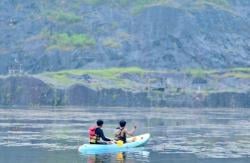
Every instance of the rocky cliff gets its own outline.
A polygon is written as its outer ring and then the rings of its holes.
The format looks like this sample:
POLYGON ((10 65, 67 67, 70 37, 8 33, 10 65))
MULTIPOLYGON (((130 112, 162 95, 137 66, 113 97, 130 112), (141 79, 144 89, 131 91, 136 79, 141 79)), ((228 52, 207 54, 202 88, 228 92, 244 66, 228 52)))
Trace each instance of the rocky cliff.
POLYGON ((28 73, 34 73, 67 69, 82 68, 123 67, 136 66, 149 69, 158 69, 211 68, 250 67, 250 21, 249 17, 250 13, 250 1, 244 0, 125 0, 45 0, 41 1, 33 0, 26 1, 20 0, 0 0, 0 74, 6 74, 17 67, 28 73))
POLYGON ((115 106, 138 107, 152 107, 150 106, 164 107, 250 107, 250 87, 249 83, 250 75, 250 70, 245 68, 239 69, 233 69, 221 71, 200 71, 191 70, 183 72, 177 71, 158 71, 146 70, 135 68, 117 69, 94 70, 71 70, 49 73, 44 73, 30 76, 8 76, 0 78, 0 105, 5 106, 115 106))

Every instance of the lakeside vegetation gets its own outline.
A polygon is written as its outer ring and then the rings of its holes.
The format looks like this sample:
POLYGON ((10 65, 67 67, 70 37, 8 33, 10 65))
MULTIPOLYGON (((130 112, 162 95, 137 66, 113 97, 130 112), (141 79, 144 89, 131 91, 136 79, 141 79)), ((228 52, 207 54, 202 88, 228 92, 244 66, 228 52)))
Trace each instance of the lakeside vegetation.
POLYGON ((244 78, 248 75, 250 79, 250 68, 236 68, 221 70, 215 70, 195 69, 190 69, 181 71, 173 70, 161 70, 163 71, 157 70, 146 70, 141 68, 135 67, 125 67, 123 68, 116 68, 96 69, 79 69, 65 70, 56 72, 52 72, 42 73, 42 75, 49 76, 57 76, 57 75, 61 76, 74 75, 92 75, 105 78, 108 79, 113 79, 118 77, 123 74, 127 73, 128 74, 137 74, 142 75, 148 73, 170 73, 175 74, 180 73, 188 75, 194 77, 203 77, 211 75, 222 74, 225 76, 230 76, 230 74, 234 74, 236 78, 238 75, 239 79, 241 74, 247 75, 242 77, 244 78))
POLYGON ((129 67, 127 68, 111 68, 103 69, 87 70, 81 69, 65 70, 57 72, 50 72, 39 74, 38 76, 43 79, 46 79, 46 81, 51 83, 54 84, 56 83, 60 85, 68 86, 79 83, 89 84, 92 87, 96 88, 98 85, 102 87, 110 87, 110 86, 119 87, 124 88, 122 87, 127 87, 127 83, 129 84, 127 80, 125 79, 121 79, 120 76, 125 73, 130 74, 135 74, 142 75, 148 71, 135 67, 129 67), (92 75, 95 79, 96 80, 91 82, 93 83, 84 82, 84 81, 81 77, 85 76, 83 75, 87 75, 86 78, 91 78, 92 75), (107 81, 106 83, 107 85, 105 86, 105 81, 107 81), (96 81, 99 79, 101 81, 96 81), (112 81, 113 82, 108 82, 108 81, 112 81))
POLYGON ((112 78, 124 73, 130 73, 135 74, 133 73, 141 74, 147 72, 147 71, 140 68, 134 67, 126 67, 124 68, 116 68, 98 69, 92 69, 94 70, 88 69, 81 69, 65 70, 57 72, 53 72, 52 74, 63 74, 68 75, 66 74, 81 75, 86 75, 86 74, 90 75, 94 75, 102 77, 111 78, 112 78))
POLYGON ((40 79, 57 87, 68 87, 75 84, 81 84, 93 89, 114 88, 129 90, 140 91, 147 91, 147 87, 151 85, 153 90, 159 91, 164 90, 165 85, 164 82, 167 82, 167 91, 171 94, 175 94, 186 93, 191 94, 197 92, 205 94, 217 92, 228 92, 232 91, 237 92, 245 91, 249 89, 246 80, 250 80, 250 68, 236 68, 220 70, 215 70, 193 69, 185 70, 181 71, 173 70, 147 70, 135 67, 126 67, 124 68, 112 68, 89 70, 81 69, 65 70, 57 72, 48 72, 36 75, 40 79), (247 89, 242 90, 243 87, 247 89))

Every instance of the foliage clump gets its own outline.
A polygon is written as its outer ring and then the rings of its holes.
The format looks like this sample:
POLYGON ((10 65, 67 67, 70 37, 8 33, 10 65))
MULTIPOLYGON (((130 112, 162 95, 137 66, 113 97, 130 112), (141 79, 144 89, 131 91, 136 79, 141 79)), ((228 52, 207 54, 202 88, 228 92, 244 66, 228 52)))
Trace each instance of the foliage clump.
POLYGON ((76 15, 76 14, 70 12, 66 12, 59 10, 61 11, 56 11, 47 13, 47 17, 52 20, 60 22, 71 23, 75 23, 80 21, 81 19, 81 17, 76 15))
POLYGON ((95 40, 91 38, 87 35, 83 34, 70 34, 72 35, 65 33, 56 33, 58 34, 54 34, 50 36, 49 35, 50 46, 49 44, 49 49, 66 49, 79 48, 83 48, 95 45, 95 40))

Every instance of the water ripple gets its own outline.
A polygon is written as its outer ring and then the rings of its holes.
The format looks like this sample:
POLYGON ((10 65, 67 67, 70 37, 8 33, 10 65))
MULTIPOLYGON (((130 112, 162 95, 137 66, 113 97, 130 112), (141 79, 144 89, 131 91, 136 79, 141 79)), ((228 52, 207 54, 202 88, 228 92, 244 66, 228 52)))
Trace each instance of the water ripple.
POLYGON ((87 130, 89 126, 93 125, 96 120, 100 118, 104 119, 105 125, 104 129, 107 136, 112 137, 114 129, 120 119, 127 119, 129 128, 134 124, 138 125, 138 129, 137 133, 151 132, 152 136, 146 147, 147 151, 152 151, 165 154, 178 153, 189 153, 194 154, 198 157, 203 158, 231 158, 250 157, 250 110, 244 109, 195 109, 185 108, 181 109, 161 108, 146 109, 140 108, 108 108, 98 109, 66 108, 60 109, 42 108, 41 110, 37 109, 0 109, 0 146, 9 146, 13 147, 24 146, 38 148, 42 148, 50 150, 77 150, 78 146, 84 143, 88 142, 87 134, 87 130))

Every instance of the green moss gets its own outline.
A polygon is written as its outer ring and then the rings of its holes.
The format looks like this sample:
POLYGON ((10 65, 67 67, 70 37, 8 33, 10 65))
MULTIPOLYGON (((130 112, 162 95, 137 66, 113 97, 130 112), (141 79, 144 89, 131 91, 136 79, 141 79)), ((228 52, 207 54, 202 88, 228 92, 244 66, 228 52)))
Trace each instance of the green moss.
POLYGON ((67 12, 60 10, 61 11, 57 11, 49 12, 47 13, 47 17, 52 20, 62 22, 71 23, 75 23, 80 21, 81 19, 81 17, 76 15, 73 13, 67 12))
POLYGON ((71 77, 74 76, 79 76, 89 74, 87 75, 95 76, 98 80, 97 82, 89 83, 84 83, 84 84, 89 86, 93 88, 97 88, 102 87, 100 88, 112 87, 123 88, 127 88, 131 87, 130 83, 125 79, 121 79, 120 76, 121 74, 126 73, 134 74, 134 73, 138 74, 142 74, 146 72, 146 71, 139 68, 134 67, 131 67, 127 68, 114 68, 95 70, 88 70, 80 69, 68 70, 56 72, 52 72, 44 73, 39 75, 39 78, 53 84, 53 85, 60 86, 67 86, 72 85, 76 83, 82 83, 84 82, 81 80, 76 79, 71 77), (111 84, 104 83, 108 80, 111 84))
POLYGON ((84 34, 74 34, 70 35, 66 33, 56 33, 58 34, 48 35, 48 38, 50 42, 50 44, 47 49, 59 49, 70 50, 74 48, 84 48, 86 47, 95 45, 95 40, 84 34))
POLYGON ((246 67, 244 68, 235 68, 231 69, 231 71, 236 72, 249 73, 250 73, 250 68, 246 67))
POLYGON ((246 73, 234 72, 228 72, 230 73, 226 73, 222 76, 225 77, 230 77, 242 79, 250 79, 250 73, 246 73))
MULTIPOLYGON (((158 74, 158 73, 166 74, 168 73, 175 74, 179 73, 183 75, 188 74, 192 77, 190 80, 194 77, 201 77, 213 82, 210 84, 214 83, 214 87, 210 88, 211 87, 202 88, 198 93, 207 94, 213 92, 223 91, 227 91, 232 89, 239 90, 239 89, 233 86, 224 86, 218 90, 220 79, 235 78, 250 80, 250 72, 248 68, 239 68, 220 70, 211 70, 195 69, 191 69, 184 71, 169 71, 171 70, 163 71, 153 71, 145 70, 135 67, 129 67, 127 68, 117 68, 97 69, 93 70, 79 69, 67 70, 56 72, 52 72, 40 74, 35 76, 47 83, 53 86, 63 88, 76 84, 82 84, 90 88, 98 90, 103 88, 107 89, 114 88, 118 88, 131 91, 135 91, 142 90, 146 91, 144 87, 145 81, 139 82, 122 77, 122 75, 126 73, 131 75, 141 76, 141 79, 149 80, 153 83, 158 81, 154 78, 150 79, 145 79, 145 74, 149 73, 158 74), (85 80, 83 75, 88 75, 91 77, 85 80)), ((172 95, 188 94, 197 93, 197 88, 188 87, 186 88, 181 88, 180 91, 178 86, 170 85, 166 90, 167 94, 172 95)), ((162 91, 149 91, 150 95, 157 97, 163 97, 164 95, 162 91)))
POLYGON ((66 85, 64 86, 75 84, 76 82, 70 78, 69 78, 67 74, 61 73, 43 73, 45 74, 41 74, 53 80, 54 81, 53 84, 60 85, 66 85))
POLYGON ((115 76, 119 75, 123 73, 143 73, 146 71, 136 67, 130 67, 128 68, 114 68, 102 69, 90 70, 78 69, 70 70, 60 71, 59 73, 71 74, 78 75, 82 75, 86 74, 98 76, 102 77, 113 78, 115 76))
POLYGON ((189 69, 185 71, 186 73, 194 77, 206 77, 204 76, 208 75, 209 71, 208 70, 198 69, 189 69))
POLYGON ((242 68, 241 67, 237 68, 227 69, 222 72, 218 71, 215 74, 216 77, 217 75, 217 78, 226 78, 230 77, 233 78, 246 79, 250 79, 250 68, 244 67, 246 68, 242 68))

